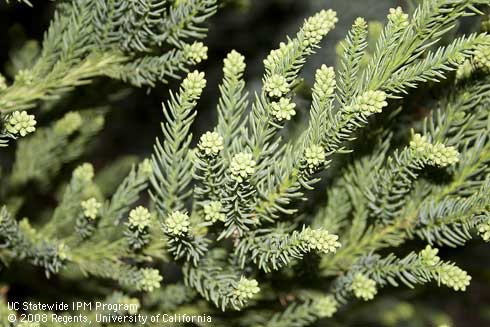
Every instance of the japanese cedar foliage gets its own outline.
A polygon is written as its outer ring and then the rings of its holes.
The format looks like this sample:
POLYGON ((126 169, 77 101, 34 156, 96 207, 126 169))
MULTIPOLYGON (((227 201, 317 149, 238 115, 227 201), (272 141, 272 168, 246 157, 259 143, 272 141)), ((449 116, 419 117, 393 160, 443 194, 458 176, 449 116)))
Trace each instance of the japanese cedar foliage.
POLYGON ((385 286, 412 287, 429 282, 458 291, 465 291, 472 279, 462 267, 439 256, 438 247, 461 247, 471 238, 490 241, 490 170, 490 126, 488 122, 490 103, 490 37, 484 33, 488 24, 483 22, 481 32, 447 39, 461 17, 483 14, 487 0, 426 0, 409 16, 400 8, 390 9, 385 26, 374 41, 369 38, 367 21, 358 17, 339 48, 338 67, 321 66, 316 70, 308 109, 295 104, 295 91, 302 85, 299 75, 304 64, 338 20, 333 10, 323 10, 306 20, 295 36, 288 38, 264 60, 263 88, 249 95, 243 76, 246 68, 244 57, 233 49, 224 59, 215 126, 196 139, 190 132, 199 100, 207 82, 203 73, 188 67, 207 59, 207 47, 195 40, 205 37, 203 22, 217 10, 215 0, 154 1, 99 1, 87 0, 60 2, 34 65, 18 72, 13 81, 0 80, 1 146, 15 147, 14 165, 1 174, 0 257, 4 270, 17 261, 43 268, 48 278, 55 274, 68 281, 113 280, 116 293, 107 292, 105 302, 140 303, 140 314, 167 312, 211 315, 215 326, 307 326, 318 320, 330 318, 354 301, 372 301, 385 286), (52 181, 66 164, 77 161, 104 124, 104 112, 98 109, 68 112, 65 116, 40 127, 31 111, 43 101, 52 101, 103 75, 142 87, 180 77, 179 72, 187 72, 177 92, 171 92, 163 110, 162 129, 151 156, 135 166, 111 195, 90 163, 81 163, 57 190, 52 181), (451 89, 432 104, 422 121, 411 122, 394 138, 392 124, 410 91, 443 81, 451 89), (25 204, 21 190, 33 182, 58 194, 56 208, 37 203, 41 217, 18 216, 25 204), (163 267, 177 265, 182 276, 178 283, 166 284, 163 267), (308 110, 308 121, 297 131, 292 120, 299 110, 308 110), (327 200, 311 211, 312 198, 327 187, 327 200), (396 256, 401 245, 418 238, 411 253, 396 256), (363 134, 363 149, 356 141, 363 134), (150 195, 148 203, 143 204, 147 190, 150 195), (444 175, 443 181, 430 177, 444 175))

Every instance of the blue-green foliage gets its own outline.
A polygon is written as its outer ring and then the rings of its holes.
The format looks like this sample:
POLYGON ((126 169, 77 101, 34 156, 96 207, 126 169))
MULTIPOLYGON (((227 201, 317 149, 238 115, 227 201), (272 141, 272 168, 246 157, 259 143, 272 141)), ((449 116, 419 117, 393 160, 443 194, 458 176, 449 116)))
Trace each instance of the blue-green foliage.
POLYGON ((0 260, 5 270, 16 261, 40 267, 48 276, 59 275, 61 280, 110 279, 116 291, 104 301, 137 301, 143 314, 190 312, 213 315, 216 326, 308 326, 320 319, 329 318, 350 301, 371 300, 387 285, 413 287, 430 282, 464 292, 472 278, 454 263, 443 259, 433 246, 462 246, 470 239, 490 240, 490 125, 488 121, 490 104, 490 37, 482 32, 440 41, 455 29, 460 18, 482 14, 486 0, 426 0, 409 15, 400 8, 390 9, 385 26, 374 41, 365 20, 358 17, 340 47, 339 68, 323 65, 316 70, 309 108, 302 108, 295 92, 301 83, 300 70, 338 20, 334 11, 325 9, 305 20, 296 35, 285 40, 264 59, 263 85, 249 97, 244 76, 245 58, 233 49, 224 60, 223 79, 219 89, 216 124, 197 139, 191 134, 196 108, 206 84, 204 73, 186 68, 207 58, 205 45, 194 41, 206 35, 205 21, 216 11, 216 0, 177 0, 99 1, 60 1, 34 66, 18 72, 13 83, 0 85, 0 146, 16 146, 14 164, 0 176, 0 260), (102 75, 149 88, 187 71, 180 87, 163 106, 162 133, 157 138, 151 158, 134 165, 118 187, 108 172, 99 174, 90 163, 80 164, 66 180, 66 168, 81 158, 95 136, 103 127, 106 108, 74 111, 50 124, 39 127, 35 116, 27 112, 43 101, 62 96, 102 75), (21 193, 31 182, 46 191, 56 187, 56 205, 42 207, 38 217, 22 217, 23 208, 31 203, 21 193), (427 101, 424 117, 416 119, 406 113, 415 110, 409 96, 421 88, 436 87, 441 82, 447 90, 438 93, 436 101, 427 101), (302 109, 309 110, 309 119, 294 138, 288 128, 302 109), (399 248, 417 238, 428 245, 401 256, 399 248), (179 282, 166 283, 165 272, 179 268, 179 282), (318 203, 318 192, 328 194, 325 203, 318 203))

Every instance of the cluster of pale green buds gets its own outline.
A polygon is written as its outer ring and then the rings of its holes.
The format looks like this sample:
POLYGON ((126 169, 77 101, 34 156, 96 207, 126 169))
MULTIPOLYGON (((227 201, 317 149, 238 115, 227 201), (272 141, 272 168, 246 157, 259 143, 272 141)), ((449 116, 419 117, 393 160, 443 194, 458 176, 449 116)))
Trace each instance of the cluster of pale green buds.
POLYGON ((290 91, 290 88, 287 80, 284 76, 277 74, 275 74, 266 78, 264 85, 264 89, 266 93, 269 97, 274 98, 279 98, 286 94, 290 91))
POLYGON ((404 13, 401 7, 396 7, 398 8, 391 8, 389 9, 388 20, 392 23, 398 28, 404 28, 408 26, 409 24, 409 15, 405 13, 404 13))
POLYGON ((336 312, 338 308, 338 303, 333 296, 329 295, 323 295, 325 296, 320 296, 314 299, 313 303, 313 307, 316 315, 321 318, 329 318, 333 316, 336 312))
POLYGON ((149 176, 148 177, 152 175, 153 171, 152 161, 149 159, 144 159, 139 165, 139 172, 145 176, 149 176))
POLYGON ((93 197, 81 202, 81 206, 83 209, 83 213, 85 217, 94 220, 98 217, 100 208, 102 207, 102 204, 99 202, 93 197))
POLYGON ((188 233, 190 224, 190 219, 187 213, 185 213, 178 211, 174 211, 169 215, 165 221, 165 231, 169 234, 175 236, 183 236, 188 233))
POLYGON ((25 111, 16 111, 9 115, 6 121, 6 130, 10 133, 14 135, 26 136, 26 135, 35 131, 36 129, 35 127, 37 123, 34 115, 30 115, 25 111))
POLYGON ((253 279, 248 279, 242 276, 236 285, 233 294, 239 299, 244 301, 247 300, 252 299, 256 294, 260 292, 260 288, 259 288, 257 280, 253 279))
POLYGON ((91 182, 94 177, 94 170, 93 166, 89 163, 84 163, 76 168, 73 173, 73 178, 80 182, 85 183, 91 182))
POLYGON ((489 242, 490 240, 490 223, 481 223, 483 224, 479 224, 477 228, 479 234, 485 242, 489 242))
POLYGON ((371 90, 362 94, 357 97, 355 102, 352 106, 348 106, 345 110, 349 112, 360 113, 367 116, 377 113, 381 113, 384 107, 388 105, 387 100, 386 102, 387 97, 386 93, 382 91, 371 91, 371 90))
POLYGON ((264 65, 268 70, 273 71, 275 67, 279 67, 284 59, 289 57, 291 52, 294 51, 294 43, 292 42, 287 43, 281 42, 278 49, 272 50, 265 60, 263 61, 264 65))
POLYGON ((27 69, 21 69, 23 70, 19 70, 15 76, 15 82, 18 83, 26 85, 31 85, 34 79, 34 76, 31 70, 27 69))
POLYGON ((222 205, 220 201, 210 201, 203 206, 204 218, 207 221, 214 223, 218 221, 225 221, 225 215, 222 211, 222 205))
POLYGON ((158 270, 150 268, 144 268, 140 270, 140 272, 141 276, 137 282, 137 288, 144 291, 148 292, 152 292, 155 288, 156 289, 160 288, 160 284, 163 279, 158 270))
POLYGON ((191 60, 195 63, 199 63, 202 61, 207 59, 208 57, 207 55, 208 47, 206 46, 201 42, 193 42, 195 43, 185 45, 183 48, 186 57, 191 60))
POLYGON ((437 248, 433 248, 429 245, 427 245, 426 248, 421 251, 420 250, 419 257, 420 259, 423 264, 429 267, 436 266, 440 261, 440 257, 437 255, 439 251, 437 248))
POLYGON ((149 227, 151 223, 151 213, 146 208, 142 206, 138 206, 130 211, 128 221, 129 226, 137 229, 140 231, 142 231, 149 227))
POLYGON ((471 280, 471 276, 467 274, 467 272, 452 264, 445 264, 441 266, 437 270, 439 277, 439 282, 442 284, 452 288, 456 291, 465 291, 471 280))
POLYGON ((223 71, 226 76, 235 77, 236 77, 243 73, 246 67, 245 61, 245 57, 233 49, 227 56, 224 60, 224 62, 223 71))
POLYGON ((254 161, 251 153, 242 152, 237 154, 232 158, 229 169, 230 169, 230 175, 231 179, 235 180, 236 182, 241 183, 247 178, 251 176, 255 171, 256 161, 254 161))
POLYGON ((351 291, 353 292, 356 298, 362 299, 366 301, 372 300, 377 293, 376 283, 375 281, 360 273, 357 273, 354 278, 350 286, 351 291))
POLYGON ((446 167, 454 164, 459 161, 459 154, 455 147, 451 146, 446 146, 440 143, 438 143, 433 145, 431 155, 429 155, 429 159, 435 166, 442 167, 446 167))
POLYGON ((56 122, 54 126, 54 132, 59 135, 64 136, 68 136, 75 132, 82 124, 83 122, 82 116, 77 112, 68 112, 65 116, 56 122))
POLYGON ((485 73, 490 73, 490 46, 486 45, 479 45, 474 52, 473 63, 475 67, 485 73))
POLYGON ((326 65, 322 65, 316 72, 315 77, 315 83, 313 89, 313 94, 319 98, 324 99, 330 97, 334 94, 335 86, 336 88, 335 72, 333 67, 327 67, 326 65))
POLYGON ((422 134, 417 133, 413 135, 409 144, 410 147, 416 154, 421 155, 425 155, 430 144, 427 139, 427 137, 420 135, 422 134))
POLYGON ((278 49, 272 50, 264 61, 265 68, 270 72, 274 72, 280 70, 283 62, 292 56, 293 56, 295 51, 298 51, 298 45, 301 51, 310 50, 317 45, 328 32, 333 29, 338 20, 334 11, 330 10, 323 10, 306 20, 297 39, 291 40, 287 43, 281 42, 278 49))
POLYGON ((305 149, 304 156, 304 160, 307 167, 310 171, 315 171, 325 163, 326 154, 322 146, 318 145, 312 145, 305 149))
POLYGON ((302 28, 300 33, 302 34, 301 40, 303 46, 308 47, 314 46, 321 42, 321 41, 329 31, 333 29, 338 21, 335 11, 331 10, 322 10, 306 20, 302 28))
POLYGON ((203 72, 195 71, 188 74, 186 78, 183 80, 182 85, 184 96, 191 100, 196 100, 200 97, 202 92, 206 85, 205 76, 203 72))
POLYGON ((224 147, 223 138, 216 132, 209 132, 209 131, 202 135, 198 144, 198 146, 199 150, 207 156, 216 156, 220 151, 224 149, 224 147))
POLYGON ((353 29, 359 29, 363 30, 368 28, 368 24, 364 18, 362 17, 357 17, 352 25, 353 29))
MULTIPOLYGON (((441 264, 436 270, 439 277, 439 281, 440 283, 452 288, 456 291, 460 290, 464 291, 471 281, 471 277, 463 270, 456 266, 452 264, 441 264)), ((440 257, 436 254, 438 254, 438 248, 433 248, 429 245, 427 245, 426 248, 419 253, 419 258, 423 264, 429 267, 434 267, 440 263, 440 257)))
POLYGON ((334 253, 342 244, 337 240, 339 239, 338 235, 331 234, 326 230, 305 228, 301 233, 301 237, 308 246, 312 249, 325 254, 330 253, 334 253))
POLYGON ((426 159, 429 164, 439 167, 446 167, 454 164, 459 161, 459 154, 455 147, 451 146, 446 146, 441 143, 432 144, 428 141, 426 137, 419 134, 414 134, 411 140, 409 145, 411 149, 416 155, 426 159))
POLYGON ((275 119, 280 122, 284 120, 290 120, 296 113, 294 109, 296 105, 295 103, 291 102, 289 98, 280 98, 278 102, 271 102, 270 106, 271 108, 271 112, 275 119))

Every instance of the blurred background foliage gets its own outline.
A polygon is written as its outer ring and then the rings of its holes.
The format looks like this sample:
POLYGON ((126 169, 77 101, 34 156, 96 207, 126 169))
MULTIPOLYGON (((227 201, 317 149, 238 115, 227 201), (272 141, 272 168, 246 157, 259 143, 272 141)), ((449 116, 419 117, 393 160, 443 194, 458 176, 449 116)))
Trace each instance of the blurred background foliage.
MULTIPOLYGON (((218 84, 222 76, 222 60, 233 48, 246 56, 247 62, 246 80, 251 91, 260 86, 263 69, 262 61, 271 49, 275 48, 286 36, 294 33, 304 18, 323 8, 330 8, 338 12, 339 22, 336 29, 330 33, 320 50, 308 62, 303 73, 304 85, 311 85, 314 70, 322 64, 335 65, 337 46, 356 17, 361 16, 370 21, 370 35, 374 40, 378 34, 390 7, 402 6, 409 12, 418 1, 375 0, 223 0, 218 14, 211 19, 209 26, 209 35, 205 41, 209 49, 209 59, 197 68, 206 72, 208 83, 199 105, 194 134, 200 134, 212 127, 216 118, 217 92, 218 84)), ((82 87, 56 101, 42 103, 36 112, 40 127, 72 110, 86 108, 100 108, 107 111, 105 127, 91 144, 83 160, 92 162, 99 173, 98 182, 104 194, 110 194, 130 168, 131 164, 151 153, 154 140, 160 133, 160 123, 162 119, 161 103, 168 95, 168 90, 178 88, 178 82, 174 81, 169 85, 160 85, 153 89, 137 89, 109 79, 100 79, 89 85, 82 87)), ((456 294, 434 286, 419 287, 415 290, 387 289, 372 303, 359 303, 346 308, 338 314, 331 326, 376 326, 417 327, 446 325, 451 326, 490 326, 490 256, 486 247, 476 242, 458 250, 445 249, 444 257, 459 262, 473 277, 471 286, 465 294, 456 294), (389 294, 396 291, 396 299, 389 294)), ((17 3, 7 4, 2 1, 0 7, 0 72, 9 79, 19 70, 31 66, 38 53, 40 42, 52 16, 55 3, 51 1, 36 1, 33 8, 17 3)), ((49 298, 49 288, 56 285, 56 280, 46 282, 40 270, 38 281, 22 281, 18 277, 12 280, 10 293, 29 296, 33 289, 49 298)), ((53 193, 36 186, 26 196, 37 201, 55 202, 53 193)), ((306 105, 309 95, 299 86, 297 100, 301 114, 294 118, 299 122, 306 117, 306 106, 301 107, 301 100, 306 105)), ((429 89, 410 95, 411 107, 423 97, 426 105, 437 90, 429 89)), ((75 164, 62 169, 59 180, 49 181, 54 185, 65 179, 75 164)), ((90 292, 90 285, 70 285, 69 290, 90 292)), ((459 30, 474 29, 474 21, 465 21, 459 30)), ((3 155, 0 159, 3 167, 9 169, 10 164, 3 155)), ((411 112, 406 115, 424 115, 423 107, 420 112, 411 112)), ((325 196, 320 191, 317 201, 324 201, 325 196)), ((10 276, 3 276, 0 272, 0 280, 8 280, 10 276)), ((27 206, 25 214, 32 217, 27 206)), ((14 151, 16 147, 9 147, 7 151, 14 151)))

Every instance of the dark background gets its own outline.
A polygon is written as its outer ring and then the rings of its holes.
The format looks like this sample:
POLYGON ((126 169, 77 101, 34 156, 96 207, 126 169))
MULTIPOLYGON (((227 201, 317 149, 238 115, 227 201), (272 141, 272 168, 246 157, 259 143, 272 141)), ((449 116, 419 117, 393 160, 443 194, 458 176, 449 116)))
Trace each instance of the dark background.
MULTIPOLYGON (((245 55, 247 61, 246 80, 251 91, 260 86, 263 69, 262 61, 270 50, 277 47, 287 34, 293 35, 306 17, 323 8, 331 8, 338 12, 339 21, 337 28, 328 35, 321 50, 308 61, 303 74, 307 83, 312 83, 313 71, 322 64, 335 65, 335 45, 341 40, 356 17, 361 16, 369 20, 384 21, 389 8, 400 5, 409 11, 410 5, 406 1, 384 0, 231 0, 223 1, 218 14, 210 20, 209 35, 205 42, 209 49, 209 60, 197 68, 206 72, 208 83, 198 107, 198 116, 193 130, 196 136, 214 126, 219 81, 222 76, 222 60, 232 48, 245 55)), ((490 276, 488 249, 479 242, 470 243, 466 248, 443 252, 445 259, 453 259, 473 276, 472 285, 466 293, 455 293, 447 288, 421 287, 414 291, 402 287, 396 290, 384 289, 375 304, 370 303, 349 307, 347 311, 340 312, 338 319, 341 325, 352 326, 428 326, 436 321, 444 321, 448 315, 454 320, 454 326, 490 326, 490 295, 488 283, 490 276), (390 297, 395 294, 397 299, 390 297)), ((179 83, 173 82, 169 85, 160 85, 153 90, 131 88, 126 85, 106 79, 102 79, 78 89, 64 100, 63 112, 75 109, 103 105, 110 106, 105 129, 87 156, 98 170, 105 167, 115 159, 126 155, 147 156, 151 153, 155 137, 160 136, 160 123, 162 119, 161 104, 167 97, 169 88, 176 89, 179 83)), ((0 73, 11 78, 12 68, 11 56, 29 40, 41 41, 53 13, 54 3, 49 1, 34 1, 34 8, 14 2, 7 6, 2 0, 0 7, 0 73)), ((18 282, 12 289, 20 295, 29 292, 29 283, 18 282)), ((31 282, 46 283, 40 272, 40 280, 31 282)), ((39 117, 41 125, 50 119, 39 117)))

